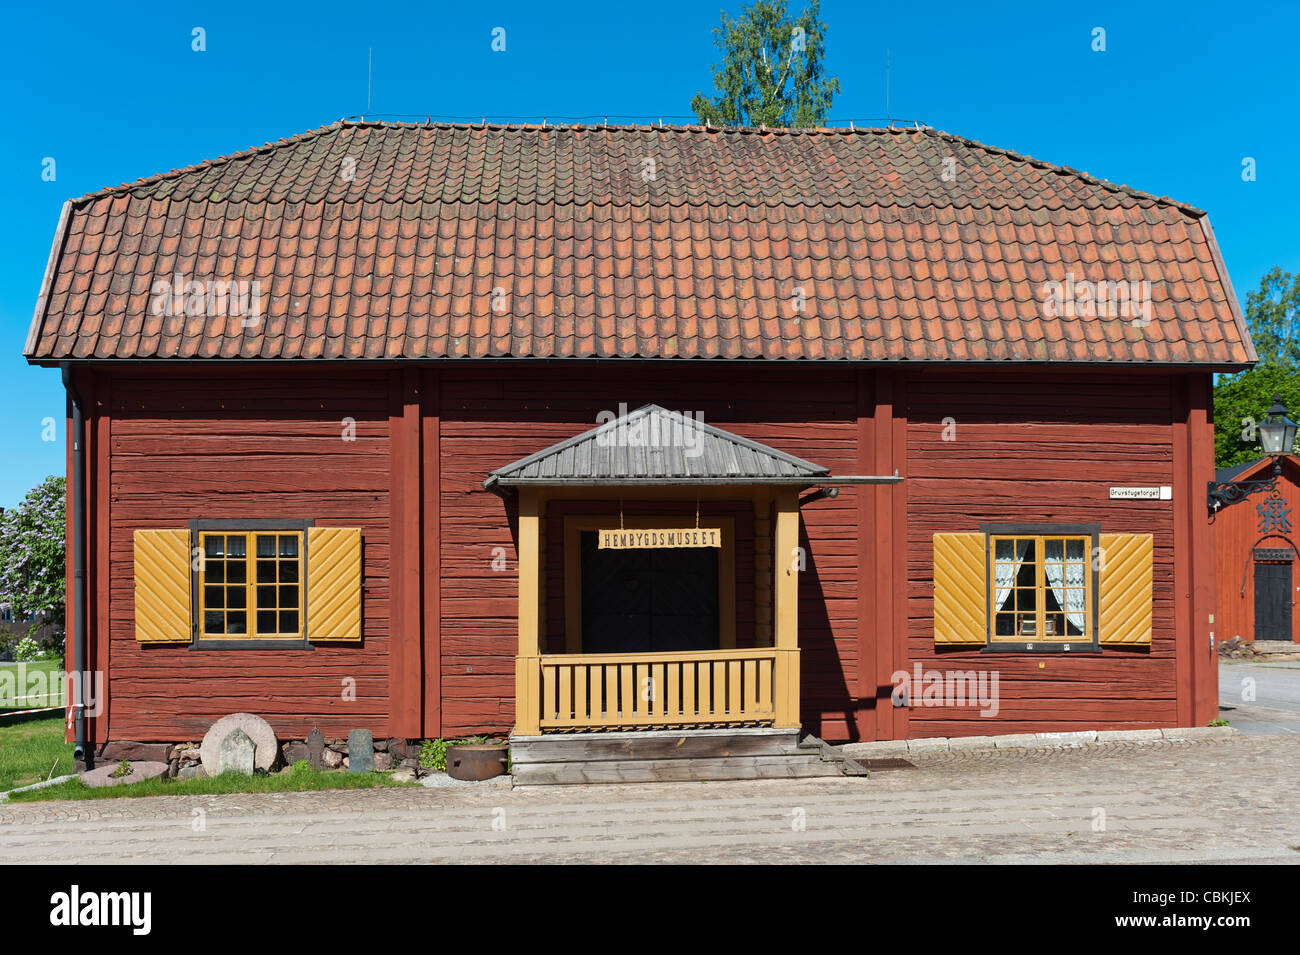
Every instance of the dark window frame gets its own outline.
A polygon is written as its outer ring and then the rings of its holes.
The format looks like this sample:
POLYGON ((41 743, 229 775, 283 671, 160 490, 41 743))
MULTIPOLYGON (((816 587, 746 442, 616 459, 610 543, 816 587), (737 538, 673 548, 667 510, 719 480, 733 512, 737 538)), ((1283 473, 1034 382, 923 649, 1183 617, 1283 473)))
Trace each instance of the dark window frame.
POLYGON ((304 612, 302 623, 303 635, 302 639, 249 639, 235 640, 205 639, 200 636, 202 622, 199 615, 200 596, 198 591, 203 586, 201 572, 191 567, 191 616, 192 626, 191 641, 187 648, 193 651, 219 650, 252 650, 314 649, 314 645, 307 637, 306 602, 308 555, 308 529, 314 527, 314 519, 273 520, 269 519, 192 519, 187 524, 190 532, 191 556, 199 545, 199 533, 213 531, 252 532, 270 530, 302 531, 301 576, 304 612))
POLYGON ((985 643, 981 653, 1011 653, 1079 655, 1100 655, 1103 651, 1099 639, 1100 571, 1093 558, 1100 546, 1101 523, 1079 524, 1012 523, 982 523, 979 530, 983 533, 986 570, 984 589, 986 606, 985 623, 985 643), (1087 556, 1091 574, 1091 600, 1087 611, 1091 618, 1091 639, 1076 641, 993 641, 995 607, 992 599, 994 566, 990 556, 992 538, 996 536, 1018 536, 1063 536, 1088 537, 1092 543, 1087 556))

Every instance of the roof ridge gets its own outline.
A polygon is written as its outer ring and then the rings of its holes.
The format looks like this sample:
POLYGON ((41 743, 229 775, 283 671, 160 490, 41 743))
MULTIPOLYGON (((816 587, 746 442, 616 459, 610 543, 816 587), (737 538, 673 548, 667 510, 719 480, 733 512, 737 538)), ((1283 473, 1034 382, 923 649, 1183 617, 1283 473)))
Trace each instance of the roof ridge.
POLYGON ((1085 171, 1039 159, 1004 147, 997 147, 931 127, 923 127, 920 131, 928 135, 958 143, 990 153, 1005 156, 1057 174, 1077 178, 1088 184, 1136 198, 1146 199, 1162 205, 1171 206, 1199 218, 1205 216, 1205 210, 1166 196, 1158 196, 1152 193, 1095 176, 1085 171))
POLYGON ((72 200, 74 207, 103 197, 131 191, 218 166, 246 159, 305 142, 331 132, 352 128, 428 129, 476 129, 500 131, 625 131, 722 135, 802 136, 925 135, 1008 158, 1057 175, 1073 178, 1111 192, 1175 208, 1196 218, 1204 218, 1205 211, 1193 205, 1108 180, 1068 166, 1052 163, 1008 148, 995 146, 926 125, 906 126, 794 127, 708 126, 696 124, 631 124, 537 123, 461 122, 430 119, 424 122, 341 117, 328 124, 257 146, 88 193, 72 200))
POLYGON ((342 120, 335 120, 329 124, 236 152, 219 156, 193 164, 139 178, 134 181, 102 188, 70 200, 75 207, 90 201, 166 181, 203 170, 256 156, 318 137, 328 132, 345 128, 347 124, 342 120))

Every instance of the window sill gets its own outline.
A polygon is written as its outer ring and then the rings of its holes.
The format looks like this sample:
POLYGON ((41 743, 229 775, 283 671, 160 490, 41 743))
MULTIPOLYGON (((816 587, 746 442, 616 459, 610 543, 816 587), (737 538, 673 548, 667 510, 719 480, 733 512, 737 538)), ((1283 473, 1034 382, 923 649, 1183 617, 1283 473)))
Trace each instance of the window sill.
POLYGON ((1010 652, 1017 653, 1038 654, 1044 653, 1070 656, 1083 655, 1101 656, 1103 652, 1099 646, 1090 643, 1086 644, 1071 644, 1071 649, 1066 650, 1063 645, 1046 642, 1023 643, 1006 642, 988 643, 981 649, 981 653, 1005 653, 1010 652))
POLYGON ((304 639, 292 640, 209 640, 194 640, 189 646, 189 650, 255 650, 314 649, 314 645, 304 639))

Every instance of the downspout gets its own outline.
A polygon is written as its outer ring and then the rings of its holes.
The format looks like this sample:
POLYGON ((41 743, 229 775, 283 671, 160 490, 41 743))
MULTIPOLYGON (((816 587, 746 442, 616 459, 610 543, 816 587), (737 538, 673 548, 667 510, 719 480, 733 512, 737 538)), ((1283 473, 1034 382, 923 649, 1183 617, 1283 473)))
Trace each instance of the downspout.
POLYGON ((73 559, 74 577, 73 609, 74 637, 74 667, 77 677, 72 686, 75 729, 74 760, 85 765, 87 769, 93 768, 93 759, 87 741, 85 710, 85 700, 91 684, 86 668, 87 645, 85 563, 85 474, 83 436, 83 409, 80 397, 73 384, 70 366, 65 362, 61 367, 71 420, 72 460, 73 559))

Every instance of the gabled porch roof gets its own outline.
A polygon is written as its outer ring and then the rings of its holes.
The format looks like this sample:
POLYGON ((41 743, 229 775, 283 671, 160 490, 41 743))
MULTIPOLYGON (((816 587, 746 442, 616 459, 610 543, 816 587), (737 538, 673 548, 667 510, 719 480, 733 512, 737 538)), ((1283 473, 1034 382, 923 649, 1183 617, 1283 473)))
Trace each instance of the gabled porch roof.
POLYGON ((691 415, 650 404, 496 470, 483 482, 486 489, 516 486, 584 485, 588 486, 762 484, 797 486, 812 484, 829 477, 829 469, 697 420, 691 415))

